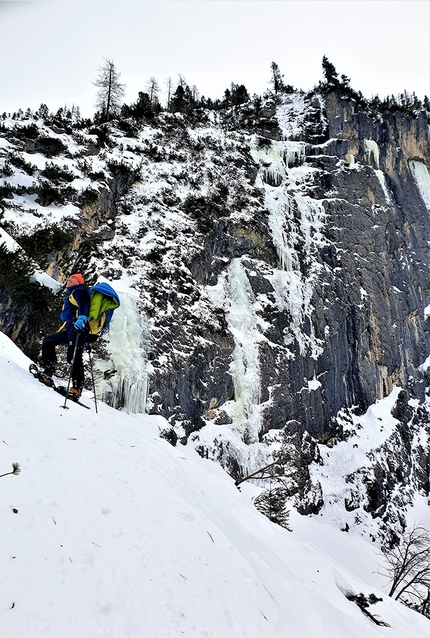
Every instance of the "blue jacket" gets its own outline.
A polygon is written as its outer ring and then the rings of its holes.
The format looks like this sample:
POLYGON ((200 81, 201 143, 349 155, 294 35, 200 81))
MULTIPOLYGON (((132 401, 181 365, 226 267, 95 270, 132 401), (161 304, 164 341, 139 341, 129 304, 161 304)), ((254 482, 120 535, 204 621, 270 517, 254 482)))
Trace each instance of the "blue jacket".
POLYGON ((64 301, 63 307, 60 316, 61 321, 68 323, 73 322, 81 315, 88 317, 89 311, 90 295, 87 286, 83 284, 67 288, 67 296, 64 301))

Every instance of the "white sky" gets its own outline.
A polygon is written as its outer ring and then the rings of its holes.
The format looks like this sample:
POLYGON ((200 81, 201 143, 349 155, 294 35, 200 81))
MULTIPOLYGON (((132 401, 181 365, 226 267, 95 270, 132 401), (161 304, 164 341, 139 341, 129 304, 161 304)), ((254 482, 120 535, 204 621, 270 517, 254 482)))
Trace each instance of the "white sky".
POLYGON ((270 78, 270 65, 273 60, 279 65, 286 83, 306 90, 312 88, 322 77, 321 59, 326 54, 340 74, 344 73, 351 78, 351 85, 366 96, 397 94, 405 89, 416 92, 419 97, 430 96, 430 0, 186 0, 74 0, 38 1, 0 0, 0 112, 37 107, 44 101, 52 111, 63 105, 80 105, 83 116, 91 116, 94 111, 95 88, 92 83, 105 58, 114 60, 126 86, 125 102, 134 102, 150 77, 155 76, 162 88, 167 75, 176 81, 179 72, 206 97, 221 97, 231 82, 245 84, 251 94, 265 92, 270 78))

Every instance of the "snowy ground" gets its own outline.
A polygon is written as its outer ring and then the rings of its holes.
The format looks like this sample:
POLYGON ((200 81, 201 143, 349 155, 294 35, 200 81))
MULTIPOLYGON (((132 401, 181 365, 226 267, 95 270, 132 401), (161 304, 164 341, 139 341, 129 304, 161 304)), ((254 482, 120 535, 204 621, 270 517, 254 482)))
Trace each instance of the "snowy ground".
MULTIPOLYGON (((190 447, 172 447, 157 435, 166 423, 161 418, 120 413, 101 403, 98 414, 73 404, 63 411, 61 397, 35 381, 27 371, 29 360, 0 332, 1 415, 0 474, 10 471, 13 461, 21 465, 21 474, 0 478, 1 551, 0 556, 0 637, 146 637, 191 636, 220 638, 295 637, 415 637, 429 635, 429 621, 383 595, 381 578, 374 574, 378 561, 374 547, 359 536, 343 533, 324 522, 324 518, 291 515, 292 533, 270 522, 254 508, 251 501, 256 488, 246 484, 239 492, 230 477, 215 463, 200 458, 190 447), (385 599, 371 609, 391 627, 375 626, 344 593, 360 593, 379 595, 385 599)), ((89 393, 83 399, 91 406, 89 393)))

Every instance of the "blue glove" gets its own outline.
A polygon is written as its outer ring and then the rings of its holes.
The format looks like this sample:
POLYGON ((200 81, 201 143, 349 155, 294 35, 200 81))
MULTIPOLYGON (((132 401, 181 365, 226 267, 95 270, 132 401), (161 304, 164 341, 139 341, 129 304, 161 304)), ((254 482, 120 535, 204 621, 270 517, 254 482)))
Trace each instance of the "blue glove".
POLYGON ((84 315, 80 315, 74 324, 74 328, 78 331, 82 331, 85 329, 87 322, 87 317, 84 315))

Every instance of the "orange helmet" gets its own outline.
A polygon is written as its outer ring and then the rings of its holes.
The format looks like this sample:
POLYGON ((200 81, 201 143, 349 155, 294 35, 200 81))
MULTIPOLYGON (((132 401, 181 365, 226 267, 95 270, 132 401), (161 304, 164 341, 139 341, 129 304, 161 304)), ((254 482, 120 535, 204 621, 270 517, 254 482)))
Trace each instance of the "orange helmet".
POLYGON ((84 280, 83 276, 80 274, 73 274, 67 279, 66 284, 66 288, 79 285, 85 283, 84 280))

